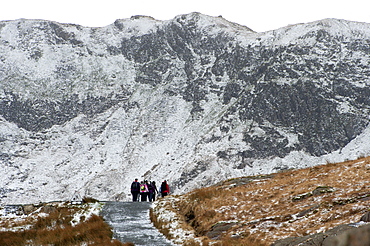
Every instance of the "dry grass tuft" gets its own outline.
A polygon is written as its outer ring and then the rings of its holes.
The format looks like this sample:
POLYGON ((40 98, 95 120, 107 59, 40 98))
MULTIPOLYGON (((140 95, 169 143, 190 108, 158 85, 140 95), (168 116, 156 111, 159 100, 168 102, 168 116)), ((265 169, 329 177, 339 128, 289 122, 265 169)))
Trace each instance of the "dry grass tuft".
POLYGON ((85 197, 87 196, 83 197, 82 202, 85 203, 91 203, 100 202, 96 199, 91 197, 85 197))
POLYGON ((83 208, 76 206, 65 206, 59 207, 55 206, 44 206, 40 211, 50 211, 47 217, 40 217, 32 224, 31 228, 14 232, 10 231, 0 232, 0 245, 5 246, 28 245, 52 245, 56 246, 89 245, 113 245, 111 246, 134 245, 132 244, 124 244, 116 240, 112 240, 113 234, 108 224, 106 224, 101 216, 93 215, 89 218, 74 226, 70 225, 75 213, 81 210, 83 208))

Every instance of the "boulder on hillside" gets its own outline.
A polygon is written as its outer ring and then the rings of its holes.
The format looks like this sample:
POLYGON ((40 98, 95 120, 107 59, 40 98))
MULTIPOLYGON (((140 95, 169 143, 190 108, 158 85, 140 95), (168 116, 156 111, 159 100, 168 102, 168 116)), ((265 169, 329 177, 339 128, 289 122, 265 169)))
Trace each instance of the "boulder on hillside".
POLYGON ((316 245, 325 246, 331 246, 335 245, 346 246, 370 246, 370 224, 366 224, 357 228, 352 225, 341 225, 322 233, 318 233, 301 237, 292 237, 279 240, 272 244, 271 246, 297 246, 295 245, 304 246, 318 246, 316 245))
POLYGON ((360 221, 366 222, 370 222, 370 211, 366 213, 361 217, 360 221))
POLYGON ((330 237, 324 240, 322 246, 331 246, 335 245, 342 246, 369 246, 370 244, 370 224, 369 224, 362 226, 348 230, 345 231, 337 236, 330 237))

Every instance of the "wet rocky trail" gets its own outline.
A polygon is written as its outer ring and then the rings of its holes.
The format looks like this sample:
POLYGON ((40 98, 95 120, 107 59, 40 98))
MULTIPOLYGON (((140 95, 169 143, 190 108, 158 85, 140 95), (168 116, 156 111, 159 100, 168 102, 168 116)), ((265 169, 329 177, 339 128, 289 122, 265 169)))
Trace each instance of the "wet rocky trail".
POLYGON ((102 215, 109 225, 113 228, 114 238, 119 240, 122 242, 131 242, 137 245, 159 245, 164 246, 173 244, 168 240, 154 227, 149 218, 149 210, 151 206, 151 203, 145 202, 139 202, 135 203, 131 202, 106 202, 102 211, 102 215))

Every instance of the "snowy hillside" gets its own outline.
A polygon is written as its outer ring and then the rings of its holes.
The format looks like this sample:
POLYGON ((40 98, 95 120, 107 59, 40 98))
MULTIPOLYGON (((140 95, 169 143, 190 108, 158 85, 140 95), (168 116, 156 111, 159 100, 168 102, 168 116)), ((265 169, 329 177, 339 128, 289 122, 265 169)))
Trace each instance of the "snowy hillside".
POLYGON ((200 186, 212 184, 228 178, 353 159, 370 154, 370 133, 369 118, 370 96, 370 24, 331 19, 291 26, 264 33, 256 33, 248 28, 221 18, 192 13, 166 21, 159 21, 149 17, 139 16, 117 21, 106 27, 92 28, 41 20, 19 20, 0 22, 0 176, 0 203, 16 203, 61 200, 70 198, 75 191, 102 200, 128 200, 129 184, 135 178, 159 181, 167 179, 175 193, 181 193, 200 186))

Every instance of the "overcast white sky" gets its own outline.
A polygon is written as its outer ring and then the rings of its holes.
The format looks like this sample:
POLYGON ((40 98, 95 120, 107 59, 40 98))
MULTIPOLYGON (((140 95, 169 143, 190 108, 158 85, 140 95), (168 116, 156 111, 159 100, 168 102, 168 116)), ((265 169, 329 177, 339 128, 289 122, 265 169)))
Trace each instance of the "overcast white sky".
POLYGON ((12 20, 21 18, 34 19, 42 19, 55 21, 63 23, 70 23, 79 24, 84 26, 97 27, 109 25, 117 19, 129 18, 134 15, 147 15, 159 20, 169 20, 180 14, 188 14, 194 11, 213 16, 217 16, 221 15, 227 20, 247 26, 252 29, 259 32, 276 29, 287 25, 314 21, 326 18, 336 18, 370 23, 370 0, 351 0, 349 1, 331 0, 213 0, 102 0, 98 1, 94 0, 2 0, 0 6, 0 20, 12 20))

